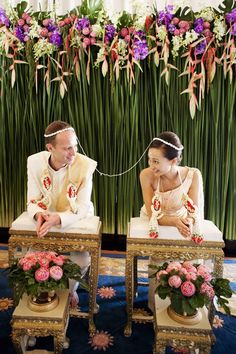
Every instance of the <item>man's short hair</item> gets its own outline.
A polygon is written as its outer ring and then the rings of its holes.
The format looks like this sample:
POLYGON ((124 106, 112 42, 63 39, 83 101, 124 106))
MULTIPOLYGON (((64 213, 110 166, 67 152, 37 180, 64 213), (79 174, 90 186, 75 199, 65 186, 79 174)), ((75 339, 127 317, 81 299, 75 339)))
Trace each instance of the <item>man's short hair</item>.
POLYGON ((44 135, 48 135, 52 134, 52 136, 49 136, 45 137, 45 145, 49 144, 50 143, 54 145, 55 145, 55 141, 57 134, 54 134, 52 133, 54 133, 58 132, 67 128, 72 128, 70 124, 69 123, 58 120, 59 121, 55 121, 49 124, 45 130, 45 131, 44 135))

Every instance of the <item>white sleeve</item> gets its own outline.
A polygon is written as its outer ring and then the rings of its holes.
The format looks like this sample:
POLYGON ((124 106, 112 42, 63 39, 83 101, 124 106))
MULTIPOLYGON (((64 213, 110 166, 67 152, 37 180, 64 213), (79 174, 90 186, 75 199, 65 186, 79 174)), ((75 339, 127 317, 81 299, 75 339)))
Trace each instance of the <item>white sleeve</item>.
POLYGON ((91 196, 92 188, 92 175, 91 175, 83 186, 79 189, 76 201, 76 204, 78 212, 75 214, 71 211, 60 212, 56 213, 60 216, 61 220, 61 226, 62 228, 70 226, 73 223, 81 219, 93 214, 93 206, 90 200, 91 196))
POLYGON ((32 203, 32 200, 41 198, 42 197, 42 193, 40 189, 40 185, 35 172, 36 169, 33 166, 32 161, 28 160, 30 159, 28 157, 27 164, 27 210, 30 217, 34 218, 34 215, 38 212, 43 212, 44 210, 34 203, 32 203))

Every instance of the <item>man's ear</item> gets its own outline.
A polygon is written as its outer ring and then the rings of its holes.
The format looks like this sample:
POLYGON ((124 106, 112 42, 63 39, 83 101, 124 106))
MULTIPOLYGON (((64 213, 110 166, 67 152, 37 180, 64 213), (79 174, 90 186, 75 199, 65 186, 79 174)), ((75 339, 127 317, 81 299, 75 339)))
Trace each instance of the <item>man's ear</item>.
POLYGON ((52 150, 52 146, 53 147, 51 143, 47 143, 49 144, 46 144, 46 147, 49 152, 53 151, 52 150))

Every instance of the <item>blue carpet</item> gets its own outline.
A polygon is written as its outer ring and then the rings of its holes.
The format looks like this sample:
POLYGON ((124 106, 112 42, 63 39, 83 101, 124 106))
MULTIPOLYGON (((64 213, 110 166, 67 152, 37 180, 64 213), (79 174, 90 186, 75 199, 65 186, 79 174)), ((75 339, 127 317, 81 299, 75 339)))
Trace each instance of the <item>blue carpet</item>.
MULTIPOLYGON (((124 327, 126 323, 126 307, 125 296, 124 277, 108 276, 100 276, 99 281, 99 287, 106 286, 113 287, 116 291, 115 296, 111 299, 101 299, 98 295, 97 300, 100 306, 100 312, 95 317, 96 329, 106 331, 113 337, 113 346, 109 347, 106 352, 120 354, 126 353, 133 354, 152 354, 152 348, 154 337, 153 329, 151 324, 133 324, 133 332, 131 337, 127 338, 123 335, 124 327)), ((70 339, 70 348, 63 351, 63 354, 93 354, 100 351, 94 351, 91 347, 89 343, 88 327, 87 320, 80 319, 72 317, 70 320, 67 335, 70 339)), ((224 328, 213 329, 217 340, 212 350, 211 354, 236 354, 236 317, 218 314, 224 321, 224 328)), ((11 328, 10 324, 13 308, 0 311, 0 345, 1 353, 8 354, 15 354, 11 339, 11 328)), ((3 270, 0 270, 0 299, 13 296, 10 289, 9 289, 6 276, 3 270)), ((135 306, 145 308, 147 297, 147 287, 139 286, 139 295, 135 302, 135 306)), ((39 338, 35 348, 53 350, 53 342, 51 337, 46 338, 39 338)), ((82 304, 85 300, 86 294, 80 291, 80 297, 82 304)), ((173 354, 172 350, 168 347, 166 354, 173 354)))

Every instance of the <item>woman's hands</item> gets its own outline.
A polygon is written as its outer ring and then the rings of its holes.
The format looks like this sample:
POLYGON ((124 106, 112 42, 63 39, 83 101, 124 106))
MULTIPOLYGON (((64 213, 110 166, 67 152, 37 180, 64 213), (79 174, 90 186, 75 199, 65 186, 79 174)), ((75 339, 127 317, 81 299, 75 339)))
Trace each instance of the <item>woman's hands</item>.
POLYGON ((192 233, 193 219, 188 217, 184 218, 180 218, 176 217, 175 225, 180 233, 186 238, 190 238, 192 235, 192 233))

